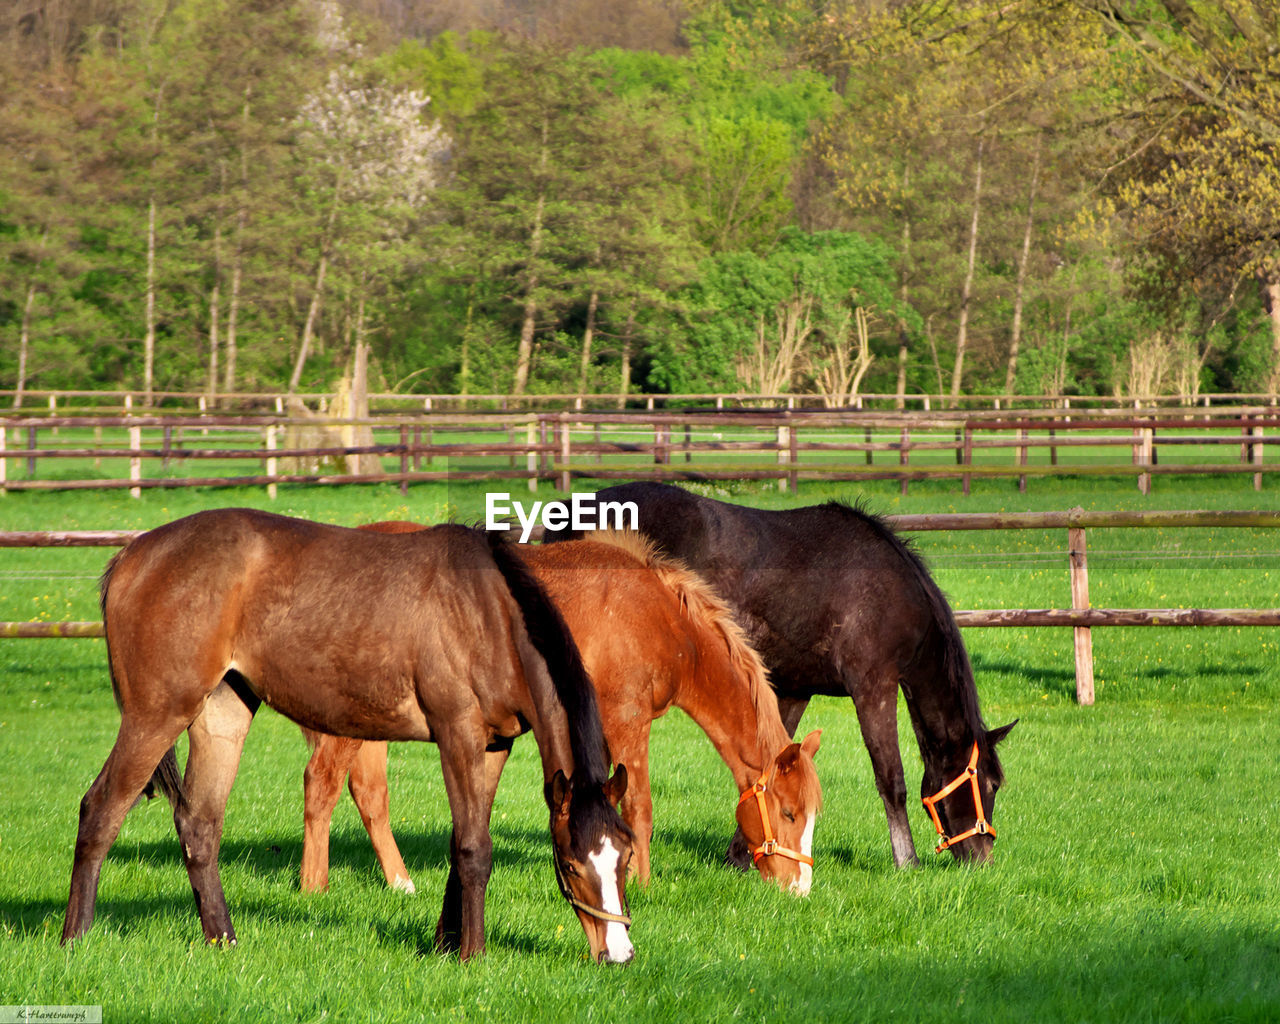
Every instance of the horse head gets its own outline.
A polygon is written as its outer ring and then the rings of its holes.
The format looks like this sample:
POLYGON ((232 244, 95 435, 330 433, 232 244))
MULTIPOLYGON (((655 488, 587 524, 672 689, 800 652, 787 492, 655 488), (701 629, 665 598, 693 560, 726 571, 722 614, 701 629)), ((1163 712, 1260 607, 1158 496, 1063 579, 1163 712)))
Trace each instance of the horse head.
POLYGON ((812 885, 812 841, 815 822, 821 806, 821 790, 813 760, 820 744, 821 730, 814 730, 800 743, 791 743, 778 754, 758 780, 742 794, 735 816, 752 852, 753 860, 762 877, 772 880, 797 895, 808 895, 812 885))
POLYGON ((927 766, 922 783, 922 801, 930 815, 941 839, 936 852, 948 850, 961 862, 988 863, 992 860, 996 833, 992 823, 996 793, 1003 782, 1003 774, 995 749, 997 743, 1005 739, 1016 721, 987 732, 984 744, 975 740, 972 745, 941 759, 931 768, 927 766))
POLYGON ((562 894, 575 910, 588 939, 593 960, 602 963, 626 963, 635 956, 628 934, 630 920, 625 893, 625 882, 632 851, 632 834, 615 809, 625 793, 627 782, 626 768, 620 764, 605 785, 579 784, 577 777, 569 778, 557 769, 547 790, 556 873, 562 894))

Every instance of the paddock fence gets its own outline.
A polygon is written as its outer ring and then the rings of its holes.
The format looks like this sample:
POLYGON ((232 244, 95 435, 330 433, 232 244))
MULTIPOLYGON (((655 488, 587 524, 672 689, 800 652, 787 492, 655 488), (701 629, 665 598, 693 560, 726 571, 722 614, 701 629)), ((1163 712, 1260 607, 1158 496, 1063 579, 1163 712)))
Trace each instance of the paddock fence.
MULTIPOLYGON (((609 408, 618 410, 759 409, 840 409, 883 412, 954 410, 999 412, 1022 409, 1097 410, 1198 407, 1209 409, 1248 404, 1275 407, 1280 397, 1271 393, 1203 393, 1172 395, 965 394, 957 397, 939 393, 864 393, 837 399, 817 393, 760 393, 744 392, 588 394, 556 393, 515 395, 499 393, 480 394, 372 392, 367 395, 369 412, 380 414, 423 412, 559 412, 609 408)), ((338 392, 230 392, 151 390, 0 389, 0 401, 16 415, 131 415, 139 411, 156 415, 255 414, 283 414, 287 407, 301 405, 324 412, 344 400, 338 392)))
POLYGON ((127 488, 136 497, 146 488, 261 486, 274 498, 280 484, 394 483, 406 494, 409 484, 430 481, 525 481, 530 491, 546 481, 565 491, 577 480, 645 479, 673 481, 768 480, 794 492, 802 481, 899 480, 904 494, 913 480, 956 479, 966 495, 974 480, 1016 478, 1022 491, 1030 479, 1063 476, 1130 477, 1145 494, 1159 477, 1178 473, 1249 476, 1256 491, 1280 463, 1266 461, 1267 447, 1279 441, 1280 412, 1268 406, 1242 406, 1229 409, 1211 408, 995 412, 899 413, 789 410, 652 412, 440 413, 344 419, 321 416, 0 416, 0 492, 127 488))
MULTIPOLYGON (((1252 511, 1137 511, 1095 512, 1078 508, 1062 512, 903 514, 883 517, 894 529, 903 532, 997 530, 1066 530, 1065 550, 1072 602, 1070 608, 957 610, 954 614, 960 627, 1069 627, 1073 629, 1077 704, 1094 704, 1094 662, 1091 630, 1095 627, 1129 626, 1280 626, 1280 609, 1205 609, 1183 608, 1143 609, 1091 608, 1089 596, 1086 530, 1124 528, 1280 528, 1280 512, 1252 511)), ((0 548, 65 547, 121 547, 143 531, 0 531, 0 548)), ((100 621, 65 622, 0 622, 0 638, 101 637, 104 631, 100 621)))

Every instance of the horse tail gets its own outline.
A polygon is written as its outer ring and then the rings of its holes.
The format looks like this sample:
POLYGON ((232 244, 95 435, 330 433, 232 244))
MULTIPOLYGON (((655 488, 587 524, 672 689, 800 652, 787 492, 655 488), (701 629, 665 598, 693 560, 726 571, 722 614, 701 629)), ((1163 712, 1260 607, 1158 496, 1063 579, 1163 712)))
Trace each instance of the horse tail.
POLYGON ((152 777, 144 789, 143 795, 149 799, 156 795, 157 790, 165 796, 174 809, 187 804, 187 798, 178 766, 175 748, 171 747, 163 756, 152 777))
MULTIPOLYGON (((141 796, 151 800, 160 791, 174 808, 188 803, 177 761, 175 749, 171 747, 163 756, 145 787, 141 796)), ((99 588, 99 600, 108 652, 108 670, 114 698, 120 707, 119 689, 112 659, 107 610, 111 580, 119 564, 128 550, 127 546, 116 553, 109 561, 100 579, 99 588)))
POLYGON ((572 635, 560 612, 545 590, 501 534, 485 531, 492 556, 522 614, 526 630, 533 645, 545 662, 560 702, 565 709, 569 725, 569 741, 577 772, 584 772, 586 783, 602 785, 608 780, 609 756, 595 690, 572 635))

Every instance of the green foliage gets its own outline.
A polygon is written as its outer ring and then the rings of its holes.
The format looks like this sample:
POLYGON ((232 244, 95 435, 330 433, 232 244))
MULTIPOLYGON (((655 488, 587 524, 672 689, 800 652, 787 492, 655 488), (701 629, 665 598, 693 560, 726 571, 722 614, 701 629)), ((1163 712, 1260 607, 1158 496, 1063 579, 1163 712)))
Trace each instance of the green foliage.
MULTIPOLYGON (((1258 288, 1277 288, 1275 14, 1266 3, 1079 3, 1013 7, 990 0, 816 6, 803 0, 692 0, 680 13, 684 45, 669 52, 564 46, 563 39, 670 39, 673 11, 654 2, 591 16, 584 5, 535 17, 507 2, 493 24, 523 24, 531 38, 473 29, 477 19, 441 13, 402 31, 361 8, 359 28, 341 4, 240 0, 162 5, 128 0, 108 5, 64 4, 39 19, 0 20, 0 386, 139 387, 154 339, 153 386, 186 389, 325 387, 345 372, 358 342, 372 347, 375 380, 441 390, 470 388, 477 373, 496 386, 559 391, 623 386, 739 386, 738 355, 762 313, 757 305, 693 314, 688 302, 754 300, 751 289, 727 289, 718 270, 748 253, 768 264, 793 236, 838 232, 883 240, 894 304, 881 303, 864 389, 895 390, 945 390, 965 332, 964 388, 999 391, 1012 371, 1017 388, 1108 392, 1133 340, 1155 331, 1193 339, 1207 388, 1267 388, 1276 377, 1280 316, 1270 322, 1258 288), (388 154, 439 119, 449 143, 439 194, 402 201, 408 162, 388 154), (336 112, 343 101, 363 114, 319 134, 302 110, 336 112), (391 117, 415 93, 432 97, 411 120, 391 117)), ((790 375, 788 388, 819 388, 819 364, 790 375)))
POLYGON ((874 313, 883 324, 895 324, 900 317, 918 329, 914 311, 900 305, 893 293, 892 252, 881 243, 855 234, 828 232, 810 234, 788 230, 775 249, 762 256, 750 251, 720 253, 704 261, 698 279, 685 294, 684 330, 655 352, 650 381, 672 392, 731 390, 752 387, 739 366, 750 357, 760 330, 771 330, 782 310, 797 301, 807 304, 813 332, 796 366, 795 385, 818 370, 828 345, 844 343, 853 309, 861 307, 874 313))

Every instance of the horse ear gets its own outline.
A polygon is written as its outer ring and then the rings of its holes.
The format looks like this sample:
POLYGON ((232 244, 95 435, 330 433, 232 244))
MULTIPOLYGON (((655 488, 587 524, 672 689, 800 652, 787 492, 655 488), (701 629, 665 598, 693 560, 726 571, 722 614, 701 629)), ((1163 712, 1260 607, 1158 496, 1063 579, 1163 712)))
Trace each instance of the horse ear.
POLYGON ((567 812, 567 807, 571 794, 571 788, 569 779, 562 770, 556 769, 551 782, 546 785, 544 794, 549 807, 553 813, 560 812, 567 812))
POLYGON ((614 807, 620 804, 626 791, 628 782, 628 774, 624 764, 618 764, 613 775, 603 788, 607 802, 614 807))
POLYGON ((801 745, 793 742, 782 751, 775 759, 776 770, 778 774, 786 774, 793 770, 797 765, 801 750, 801 745))
POLYGON ((1018 722, 1020 720, 1016 719, 1011 722, 1003 726, 988 731, 987 736, 988 743, 993 747, 1006 738, 1009 733, 1018 722))
POLYGON ((822 730, 818 729, 813 731, 805 737, 800 746, 801 751, 807 754, 812 758, 818 751, 820 744, 820 739, 822 730))

